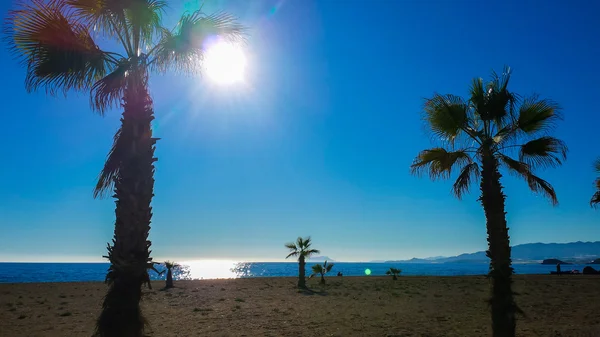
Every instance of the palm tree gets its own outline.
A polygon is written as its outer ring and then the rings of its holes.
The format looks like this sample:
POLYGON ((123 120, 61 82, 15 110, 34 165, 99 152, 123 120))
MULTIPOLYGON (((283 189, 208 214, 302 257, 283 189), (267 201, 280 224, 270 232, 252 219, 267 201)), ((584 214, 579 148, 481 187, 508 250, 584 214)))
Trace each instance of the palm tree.
POLYGON ((327 260, 326 260, 323 265, 319 264, 313 265, 312 268, 313 273, 311 274, 311 278, 315 276, 320 274, 321 278, 320 283, 322 284, 326 284, 324 276, 326 273, 330 272, 334 265, 333 263, 329 264, 328 265, 327 260))
POLYGON ((400 275, 401 271, 400 269, 393 268, 391 267, 387 272, 386 270, 386 275, 391 275, 393 276, 393 280, 397 280, 397 276, 400 275))
POLYGON ((558 113, 559 107, 555 102, 537 96, 521 97, 507 90, 511 70, 507 67, 501 77, 492 72, 492 80, 484 85, 483 79, 473 79, 468 100, 452 95, 436 94, 424 103, 424 118, 435 139, 439 139, 442 146, 420 152, 411 167, 412 174, 427 173, 432 179, 449 178, 453 170, 460 170, 452 189, 454 195, 460 199, 468 191, 471 184, 479 179, 481 194, 479 199, 485 212, 489 248, 486 255, 490 258, 490 275, 492 282, 491 308, 493 337, 515 336, 515 313, 518 309, 513 298, 512 283, 511 251, 505 213, 505 197, 501 183, 500 166, 526 181, 531 190, 548 197, 554 206, 558 203, 555 191, 550 184, 534 174, 534 169, 559 166, 566 158, 567 149, 564 142, 548 135, 555 122, 561 118, 558 113))
POLYGON ((600 203, 600 158, 598 158, 594 163, 594 168, 598 177, 595 181, 595 185, 596 191, 592 197, 590 201, 591 206, 593 207, 597 207, 600 203))
POLYGON ((285 247, 289 249, 290 253, 286 257, 286 259, 292 257, 298 257, 299 267, 299 271, 298 288, 306 288, 305 272, 305 268, 306 258, 307 258, 314 254, 318 254, 321 252, 315 249, 311 249, 311 238, 309 237, 306 238, 298 237, 296 241, 297 242, 293 242, 285 244, 285 247))
POLYGON ((143 336, 144 322, 139 306, 142 285, 147 276, 147 269, 152 266, 148 237, 152 212, 151 204, 154 181, 155 144, 158 139, 153 137, 151 123, 154 118, 153 104, 148 89, 149 75, 153 72, 163 73, 173 69, 192 74, 200 71, 207 41, 217 38, 232 42, 243 41, 244 29, 232 16, 225 13, 207 15, 199 11, 183 14, 176 27, 172 30, 162 27, 162 17, 167 3, 163 0, 21 0, 17 9, 9 11, 6 28, 11 49, 26 68, 25 86, 29 92, 42 89, 51 95, 73 91, 89 91, 92 110, 102 115, 112 107, 123 108, 121 126, 114 136, 114 142, 99 177, 94 194, 95 198, 113 191, 116 202, 114 239, 108 246, 107 257, 111 264, 107 277, 109 287, 97 325, 96 334, 100 336, 143 336), (102 49, 97 43, 100 39, 110 40, 119 47, 109 52, 102 49))
POLYGON ((167 267, 167 273, 165 289, 173 288, 174 287, 173 282, 172 270, 179 267, 179 265, 174 262, 170 261, 166 261, 164 262, 166 269, 167 267))

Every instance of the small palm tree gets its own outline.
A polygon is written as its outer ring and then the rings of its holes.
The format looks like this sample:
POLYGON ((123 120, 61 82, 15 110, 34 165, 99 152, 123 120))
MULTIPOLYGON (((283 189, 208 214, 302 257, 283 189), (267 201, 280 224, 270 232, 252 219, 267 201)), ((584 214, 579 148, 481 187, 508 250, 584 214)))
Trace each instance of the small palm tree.
POLYGON ((289 249, 290 253, 286 257, 286 259, 292 257, 298 257, 299 266, 298 281, 298 288, 306 288, 305 267, 306 259, 314 254, 319 254, 321 251, 311 248, 311 238, 309 237, 306 238, 298 237, 296 241, 297 242, 293 242, 285 244, 285 247, 289 249))
POLYGON ((173 288, 174 286, 173 281, 172 270, 179 267, 179 265, 174 262, 170 261, 166 261, 164 262, 166 269, 167 267, 166 285, 165 286, 166 289, 173 288))
POLYGON ((200 11, 184 13, 174 29, 165 28, 162 21, 167 2, 163 0, 17 0, 18 9, 9 11, 5 29, 10 48, 26 68, 25 86, 28 91, 44 90, 51 95, 73 91, 90 93, 91 109, 102 115, 111 108, 123 108, 121 125, 114 137, 114 142, 98 179, 94 195, 98 197, 114 192, 116 202, 114 238, 108 246, 107 257, 111 264, 107 276, 109 287, 97 325, 96 335, 137 337, 143 335, 145 321, 141 314, 139 305, 142 284, 148 278, 147 269, 152 266, 148 238, 152 213, 151 201, 153 196, 155 147, 158 138, 153 137, 152 124, 154 117, 153 102, 149 92, 149 78, 151 73, 164 73, 172 70, 188 73, 200 72, 208 41, 219 39, 236 42, 245 39, 244 28, 231 16, 225 13, 206 15, 200 11), (110 39, 111 51, 103 50, 97 42, 110 39))
POLYGON ((561 118, 558 114, 559 106, 551 100, 541 99, 536 95, 529 97, 520 97, 507 89, 510 77, 510 69, 506 68, 502 76, 492 73, 492 80, 484 85, 482 79, 474 79, 471 86, 469 100, 457 96, 436 94, 425 102, 424 117, 435 139, 440 140, 442 146, 422 151, 411 166, 412 174, 427 173, 432 179, 449 178, 454 169, 460 172, 452 188, 453 193, 460 199, 476 181, 480 182, 481 195, 479 199, 485 212, 489 248, 486 255, 490 258, 490 275, 492 282, 491 308, 493 337, 515 337, 515 313, 518 309, 514 301, 512 283, 511 250, 505 213, 505 200, 500 171, 501 167, 524 179, 531 190, 548 197, 554 206, 558 203, 555 191, 549 183, 534 174, 534 169, 559 166, 566 158, 567 148, 562 141, 549 135, 555 122, 561 118))
POLYGON ((590 201, 591 206, 593 207, 597 207, 600 203, 600 158, 598 158, 594 163, 594 168, 598 176, 595 181, 595 185, 596 191, 592 197, 590 201))
POLYGON ((397 276, 399 276, 402 270, 394 268, 391 267, 387 272, 386 270, 386 275, 391 275, 393 276, 393 280, 397 280, 397 276))
POLYGON ((333 263, 329 264, 328 264, 326 260, 323 265, 319 264, 313 265, 312 268, 313 273, 310 276, 311 278, 315 276, 320 274, 321 278, 320 282, 321 284, 325 284, 325 280, 324 275, 329 272, 330 272, 334 265, 333 263))

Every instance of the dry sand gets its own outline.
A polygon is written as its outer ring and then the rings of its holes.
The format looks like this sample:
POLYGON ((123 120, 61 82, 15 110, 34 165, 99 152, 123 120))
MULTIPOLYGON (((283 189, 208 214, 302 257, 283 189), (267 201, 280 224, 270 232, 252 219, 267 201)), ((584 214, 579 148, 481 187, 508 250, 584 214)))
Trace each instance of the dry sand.
MULTIPOLYGON (((402 277, 397 281, 382 277, 329 277, 327 286, 320 286, 314 278, 308 284, 315 293, 301 293, 294 287, 296 280, 292 278, 268 278, 220 280, 178 281, 174 289, 162 291, 163 282, 153 282, 154 290, 144 289, 143 310, 150 323, 147 336, 417 336, 490 336, 490 319, 486 302, 488 295, 488 281, 483 277, 402 277)), ((61 336, 90 336, 106 289, 104 283, 0 284, 0 336, 61 336)), ((517 276, 514 287, 520 294, 516 300, 527 316, 518 318, 518 336, 600 336, 600 277, 579 275, 575 276, 517 276)))

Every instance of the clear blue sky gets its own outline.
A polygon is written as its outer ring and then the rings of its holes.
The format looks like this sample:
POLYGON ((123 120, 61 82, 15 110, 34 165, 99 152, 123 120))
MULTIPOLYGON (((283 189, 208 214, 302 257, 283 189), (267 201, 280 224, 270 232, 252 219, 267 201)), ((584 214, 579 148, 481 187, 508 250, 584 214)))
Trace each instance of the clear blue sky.
MULTIPOLYGON (((472 77, 487 77, 492 69, 500 71, 505 63, 515 70, 511 89, 524 95, 536 92, 561 103, 566 118, 556 132, 571 148, 566 166, 539 173, 556 187, 561 205, 556 208, 528 191, 526 184, 507 175, 504 180, 512 243, 588 241, 600 240, 600 214, 588 207, 594 176, 591 163, 600 152, 596 141, 600 115, 596 101, 600 91, 599 3, 592 1, 258 1, 207 1, 206 10, 225 9, 240 17, 253 30, 249 45, 249 88, 218 88, 197 77, 155 76, 150 80, 156 114, 155 133, 159 138, 152 231, 153 253, 157 258, 204 259, 279 260, 286 255, 282 244, 301 235, 313 235, 315 247, 334 259, 350 261, 447 255, 486 249, 484 216, 474 192, 460 202, 450 195, 451 182, 435 182, 409 175, 409 165, 419 151, 431 145, 419 119, 423 98, 438 92, 465 95, 472 77)), ((27 94, 24 88, 24 72, 4 47, 0 51, 0 62, 4 65, 0 133, 0 261, 99 260, 113 232, 114 206, 112 199, 92 200, 92 189, 119 122, 120 111, 110 112, 103 118, 90 112, 86 95, 52 98, 41 93, 27 94)), ((182 6, 174 6, 169 12, 172 22, 182 6)), ((0 5, 3 16, 11 4, 4 0, 0 5)))

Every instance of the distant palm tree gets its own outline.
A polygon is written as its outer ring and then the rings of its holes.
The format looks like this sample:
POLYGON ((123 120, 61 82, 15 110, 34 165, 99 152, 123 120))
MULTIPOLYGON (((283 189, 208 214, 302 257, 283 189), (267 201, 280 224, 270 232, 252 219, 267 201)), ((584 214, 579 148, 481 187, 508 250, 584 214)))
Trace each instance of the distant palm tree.
POLYGON ((561 118, 558 114, 559 106, 551 100, 541 99, 536 95, 523 98, 507 90, 511 71, 507 67, 501 77, 493 73, 491 81, 484 85, 482 79, 474 79, 470 89, 470 98, 465 100, 457 96, 436 94, 425 102, 424 117, 435 139, 442 143, 441 147, 421 151, 410 168, 413 174, 427 173, 432 179, 449 178, 453 169, 461 171, 451 190, 459 199, 468 191, 471 184, 479 180, 481 193, 480 201, 485 212, 489 247, 487 255, 490 259, 490 275, 492 282, 491 311, 494 337, 515 336, 515 313, 518 309, 513 298, 512 283, 511 251, 505 213, 505 201, 499 168, 504 167, 510 172, 524 179, 532 191, 540 193, 549 198, 554 206, 558 203, 555 191, 550 184, 534 174, 534 169, 559 166, 566 159, 567 149, 564 142, 548 135, 555 122, 561 118), (517 155, 519 159, 513 159, 510 155, 517 155))
POLYGON ((165 289, 173 288, 174 286, 173 281, 172 270, 179 267, 179 265, 174 262, 170 261, 166 261, 164 262, 166 269, 167 267, 167 273, 165 289))
POLYGON ((596 191, 592 197, 590 201, 590 203, 593 207, 597 207, 600 203, 600 158, 598 158, 594 163, 594 168, 598 176, 595 181, 595 185, 596 191))
POLYGON ((9 11, 6 30, 11 48, 26 68, 25 86, 28 91, 43 89, 51 95, 73 91, 89 92, 92 109, 101 115, 112 107, 123 108, 121 126, 114 137, 114 142, 99 177, 94 195, 98 197, 113 191, 116 199, 116 218, 113 241, 108 246, 108 258, 111 264, 107 277, 109 287, 97 325, 96 335, 115 337, 138 337, 143 335, 144 321, 140 310, 141 286, 148 277, 147 270, 151 266, 149 232, 152 213, 151 203, 154 181, 155 144, 158 139, 153 137, 151 123, 154 118, 153 104, 149 92, 149 76, 152 71, 162 73, 172 69, 187 73, 200 72, 207 41, 220 38, 230 41, 241 41, 244 36, 244 28, 230 15, 223 13, 206 15, 199 11, 184 14, 173 31, 164 27, 161 18, 168 2, 161 0, 18 0, 18 9, 9 11), (112 40, 113 51, 102 50, 96 41, 102 38, 112 40))
POLYGON ((298 257, 299 267, 299 271, 298 288, 306 288, 305 272, 305 268, 306 258, 307 258, 314 254, 318 254, 321 252, 315 249, 311 249, 311 238, 309 237, 306 238, 298 237, 296 241, 297 242, 293 242, 285 244, 285 247, 289 249, 290 253, 286 257, 286 259, 292 257, 298 257))
POLYGON ((326 260, 323 265, 319 264, 313 265, 312 268, 313 273, 312 273, 310 277, 313 277, 320 274, 321 278, 320 282, 321 284, 325 284, 325 280, 324 275, 329 272, 330 272, 334 265, 333 263, 329 264, 328 265, 327 260, 326 260))
POLYGON ((387 272, 386 270, 386 275, 391 275, 393 276, 393 280, 397 280, 397 276, 399 276, 402 270, 394 268, 390 268, 387 272))

